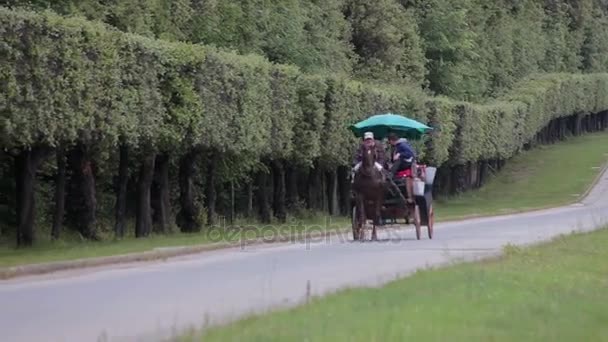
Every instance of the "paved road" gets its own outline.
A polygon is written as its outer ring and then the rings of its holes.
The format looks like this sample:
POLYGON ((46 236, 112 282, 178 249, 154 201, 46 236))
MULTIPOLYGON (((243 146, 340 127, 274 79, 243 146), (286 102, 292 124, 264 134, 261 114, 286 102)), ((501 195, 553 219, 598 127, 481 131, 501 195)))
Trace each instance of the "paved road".
POLYGON ((354 243, 346 236, 305 243, 291 243, 212 252, 162 263, 128 265, 62 273, 0 282, 0 335, 5 342, 30 341, 95 341, 104 334, 110 341, 152 341, 171 335, 173 329, 183 329, 192 324, 199 326, 206 321, 213 323, 236 318, 243 314, 279 305, 291 305, 305 299, 308 291, 314 295, 353 285, 376 285, 426 266, 496 254, 507 243, 522 245, 532 243, 575 230, 590 230, 608 222, 608 171, 596 187, 582 203, 567 207, 513 216, 479 219, 437 225, 435 239, 416 241, 413 230, 387 231, 379 238, 387 240, 373 243, 354 243))

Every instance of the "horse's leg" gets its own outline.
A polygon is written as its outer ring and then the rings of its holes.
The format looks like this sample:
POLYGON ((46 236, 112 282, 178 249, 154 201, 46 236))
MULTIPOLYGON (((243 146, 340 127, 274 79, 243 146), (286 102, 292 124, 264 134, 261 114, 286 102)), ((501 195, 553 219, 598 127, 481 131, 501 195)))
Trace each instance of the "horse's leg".
POLYGON ((374 217, 374 225, 372 227, 372 241, 374 241, 378 240, 378 236, 376 234, 376 221, 374 217))
POLYGON ((377 225, 379 218, 377 207, 377 203, 374 212, 374 221, 372 229, 372 238, 371 236, 372 241, 376 241, 377 239, 377 225))
POLYGON ((374 213, 372 223, 372 233, 371 240, 374 241, 377 239, 376 234, 376 228, 378 221, 378 216, 376 215, 377 209, 377 201, 374 201, 373 211, 374 213))
POLYGON ((357 214, 355 217, 355 219, 357 223, 356 225, 354 238, 355 240, 359 240, 359 236, 362 234, 360 233, 361 227, 361 194, 357 194, 355 197, 355 206, 357 209, 357 214))
POLYGON ((365 226, 366 216, 367 216, 365 210, 365 202, 364 198, 361 194, 358 199, 359 211, 359 213, 358 213, 360 217, 359 222, 360 223, 359 230, 359 235, 358 237, 360 241, 363 241, 365 234, 364 230, 365 226))

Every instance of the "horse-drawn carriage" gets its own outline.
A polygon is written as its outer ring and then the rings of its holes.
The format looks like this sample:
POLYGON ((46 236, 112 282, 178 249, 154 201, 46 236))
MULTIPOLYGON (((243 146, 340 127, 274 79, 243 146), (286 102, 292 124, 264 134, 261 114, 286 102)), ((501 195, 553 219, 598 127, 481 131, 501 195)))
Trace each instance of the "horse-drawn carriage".
MULTIPOLYGON (((433 238, 434 213, 432 193, 432 189, 436 168, 417 164, 415 160, 409 169, 400 171, 394 179, 394 186, 389 185, 390 180, 386 180, 385 188, 378 203, 378 196, 365 196, 360 193, 358 198, 356 191, 351 192, 352 224, 353 240, 365 240, 366 221, 372 220, 372 240, 377 239, 376 227, 386 225, 390 222, 397 224, 401 220, 406 224, 414 224, 417 239, 421 240, 421 227, 426 225, 429 239, 433 238), (408 202, 409 197, 412 201, 408 202)), ((372 131, 376 137, 385 137, 389 131, 401 133, 401 135, 416 138, 429 131, 431 128, 416 121, 392 114, 374 116, 350 127, 358 136, 364 131, 372 131)))

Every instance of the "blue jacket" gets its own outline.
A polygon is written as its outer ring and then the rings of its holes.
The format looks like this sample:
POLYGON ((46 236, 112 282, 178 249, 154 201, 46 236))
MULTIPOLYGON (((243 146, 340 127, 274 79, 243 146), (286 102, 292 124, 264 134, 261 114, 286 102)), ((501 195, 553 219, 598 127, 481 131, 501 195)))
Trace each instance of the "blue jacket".
POLYGON ((395 146, 395 153, 399 153, 400 155, 400 159, 405 160, 405 159, 416 158, 416 154, 415 154, 414 150, 404 138, 398 140, 397 144, 395 146))

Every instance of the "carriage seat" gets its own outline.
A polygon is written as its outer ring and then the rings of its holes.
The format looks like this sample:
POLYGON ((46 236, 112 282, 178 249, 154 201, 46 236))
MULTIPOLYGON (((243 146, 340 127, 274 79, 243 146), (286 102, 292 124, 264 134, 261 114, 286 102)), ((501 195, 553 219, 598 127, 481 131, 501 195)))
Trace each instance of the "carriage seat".
POLYGON ((399 179, 403 178, 412 177, 412 170, 410 168, 400 171, 397 173, 395 178, 399 179))
MULTIPOLYGON (((397 173, 395 178, 397 179, 408 178, 413 178, 412 173, 412 169, 408 168, 397 173)), ((426 169, 426 165, 422 164, 417 164, 416 167, 418 174, 419 177, 425 174, 426 169)))

